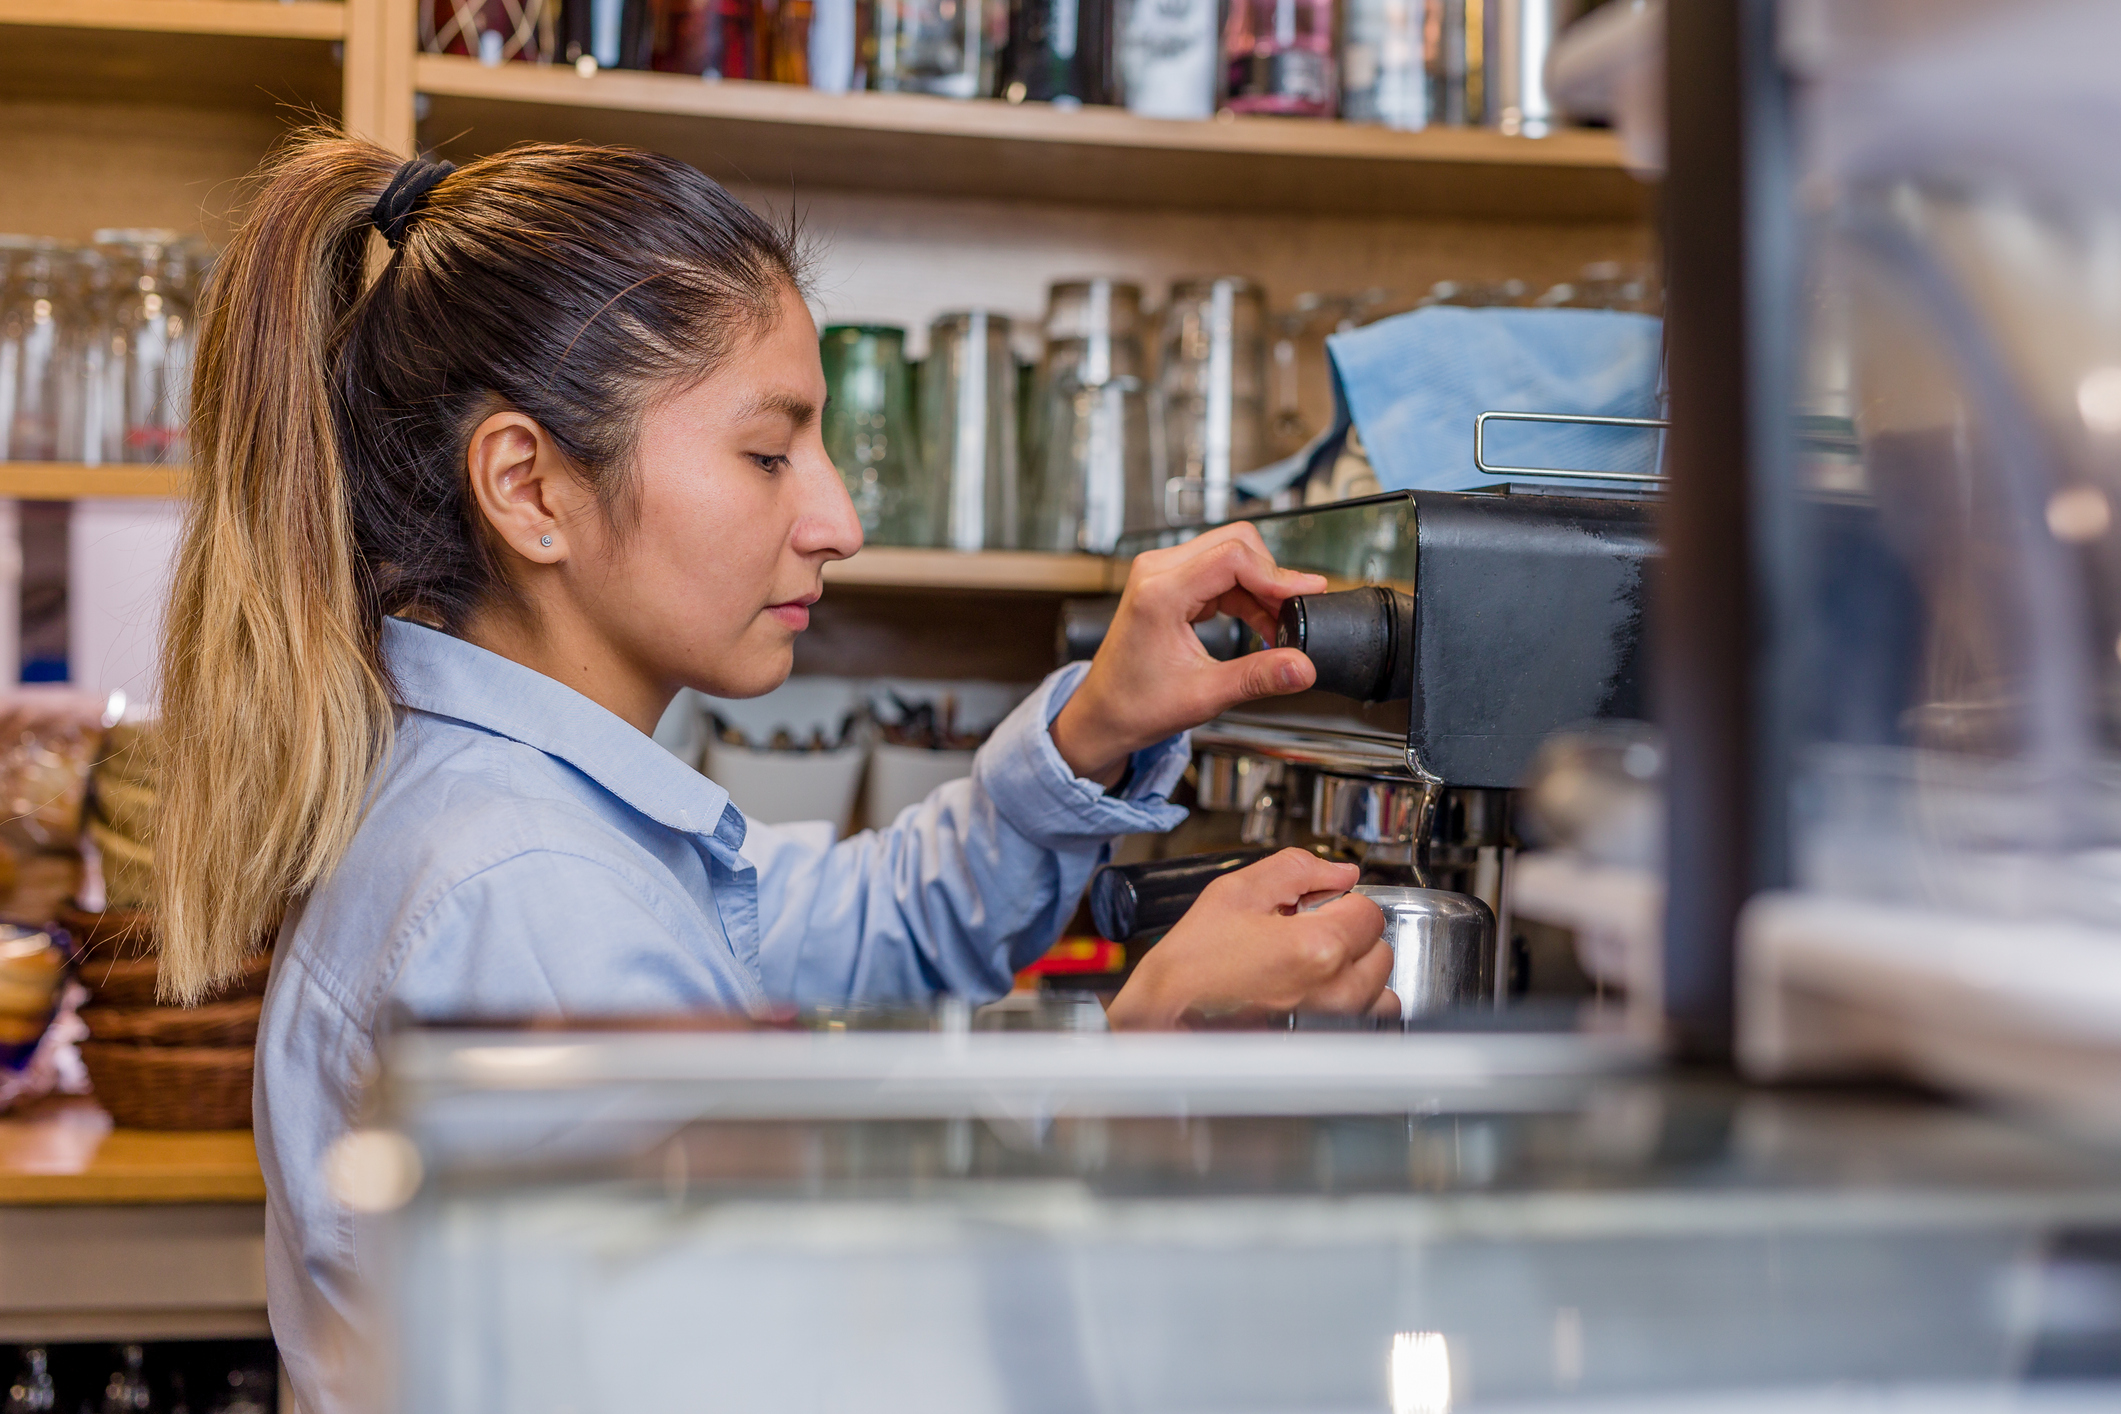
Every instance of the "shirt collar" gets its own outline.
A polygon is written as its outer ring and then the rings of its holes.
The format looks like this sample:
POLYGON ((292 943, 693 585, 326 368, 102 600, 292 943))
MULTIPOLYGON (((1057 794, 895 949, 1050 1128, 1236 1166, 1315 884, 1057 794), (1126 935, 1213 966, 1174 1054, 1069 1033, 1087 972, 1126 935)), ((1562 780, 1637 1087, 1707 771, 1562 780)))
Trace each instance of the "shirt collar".
POLYGON ((446 633, 402 619, 384 619, 381 649, 400 703, 407 708, 464 722, 535 748, 574 767, 637 812, 672 829, 704 836, 732 856, 742 845, 745 829, 742 814, 732 807, 727 792, 604 707, 546 675, 446 633))

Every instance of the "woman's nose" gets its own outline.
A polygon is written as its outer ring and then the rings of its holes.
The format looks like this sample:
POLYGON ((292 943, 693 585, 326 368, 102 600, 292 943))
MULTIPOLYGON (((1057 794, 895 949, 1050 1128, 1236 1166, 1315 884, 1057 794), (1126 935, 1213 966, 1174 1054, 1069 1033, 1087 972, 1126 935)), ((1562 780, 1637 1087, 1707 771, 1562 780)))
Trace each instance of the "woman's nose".
POLYGON ((829 559, 849 558, 861 549, 864 539, 862 526, 845 486, 829 458, 820 453, 815 460, 815 469, 805 477, 807 502, 795 528, 794 547, 802 554, 822 554, 829 559))

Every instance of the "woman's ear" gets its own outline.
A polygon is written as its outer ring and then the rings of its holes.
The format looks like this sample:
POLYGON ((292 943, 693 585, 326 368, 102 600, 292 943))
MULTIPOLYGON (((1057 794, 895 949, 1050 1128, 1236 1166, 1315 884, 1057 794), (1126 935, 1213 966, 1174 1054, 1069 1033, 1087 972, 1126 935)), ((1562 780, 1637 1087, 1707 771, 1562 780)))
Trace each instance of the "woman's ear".
POLYGON ((569 551, 566 527, 577 523, 577 513, 593 499, 542 427, 520 412, 506 411, 489 414, 472 433, 466 454, 471 497, 501 543, 530 563, 548 565, 565 562, 569 551))

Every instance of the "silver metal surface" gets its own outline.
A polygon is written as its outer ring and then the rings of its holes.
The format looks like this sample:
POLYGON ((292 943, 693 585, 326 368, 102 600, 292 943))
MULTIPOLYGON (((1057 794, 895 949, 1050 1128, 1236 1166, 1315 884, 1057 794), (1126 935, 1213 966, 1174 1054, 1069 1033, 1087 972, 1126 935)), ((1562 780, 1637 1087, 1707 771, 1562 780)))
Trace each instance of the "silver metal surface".
POLYGON ((1409 844, 1424 836, 1433 814, 1438 787, 1412 781, 1351 777, 1320 773, 1314 780, 1311 809, 1313 832, 1331 838, 1367 844, 1409 844))
POLYGON ((1218 750, 1200 750, 1196 756, 1196 804, 1203 810, 1233 813, 1249 813, 1262 790, 1280 782, 1284 767, 1281 762, 1244 753, 1218 750))
POLYGON ((1386 915, 1385 937, 1395 954, 1390 985, 1400 1001, 1403 1020, 1455 1009, 1493 1005, 1496 952, 1494 915, 1478 898, 1440 890, 1363 885, 1354 890, 1376 904, 1386 915))
POLYGON ((1475 416, 1474 457, 1476 469, 1482 473, 1538 478, 1591 479, 1631 484, 1663 484, 1670 478, 1654 473, 1518 467, 1489 464, 1485 458, 1484 439, 1489 421, 1524 422, 1665 430, 1669 425, 1666 420, 1616 417, 1579 414, 1557 414, 1499 411, 1484 411, 1475 416))
POLYGON ((1192 733, 1196 748, 1223 750, 1346 774, 1415 781, 1423 778, 1408 770, 1408 755, 1404 734, 1302 727, 1229 715, 1211 722, 1192 733))

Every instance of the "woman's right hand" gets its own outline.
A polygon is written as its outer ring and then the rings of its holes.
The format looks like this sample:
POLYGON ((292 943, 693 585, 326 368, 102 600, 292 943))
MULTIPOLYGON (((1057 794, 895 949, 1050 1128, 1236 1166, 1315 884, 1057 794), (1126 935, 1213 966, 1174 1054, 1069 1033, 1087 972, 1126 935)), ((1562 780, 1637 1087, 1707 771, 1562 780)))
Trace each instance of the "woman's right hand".
POLYGON ((1172 1029, 1200 1023, 1236 1022, 1298 1012, 1356 1015, 1374 1011, 1398 1014, 1398 1001, 1386 989, 1394 956, 1382 937, 1384 914, 1365 897, 1347 892, 1360 878, 1357 866, 1326 861, 1293 847, 1214 881, 1175 926, 1150 950, 1108 1008, 1108 1024, 1115 1029, 1172 1029), (1298 911, 1308 899, 1340 894, 1311 911, 1298 911))

